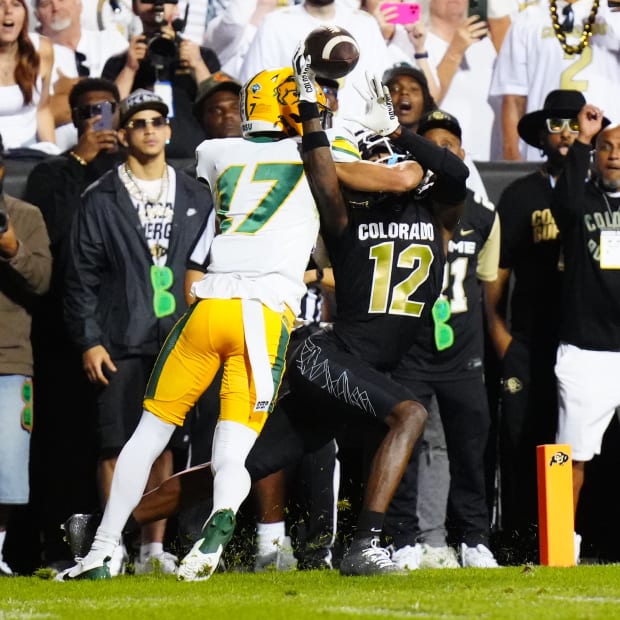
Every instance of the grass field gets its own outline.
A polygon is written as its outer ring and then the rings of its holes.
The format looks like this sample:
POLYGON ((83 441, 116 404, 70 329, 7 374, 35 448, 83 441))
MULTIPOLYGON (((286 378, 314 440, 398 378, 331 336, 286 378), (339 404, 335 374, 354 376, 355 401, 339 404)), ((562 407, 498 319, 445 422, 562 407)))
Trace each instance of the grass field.
POLYGON ((620 618, 620 564, 562 569, 532 566, 497 569, 420 570, 404 577, 345 578, 335 571, 286 573, 217 573, 208 582, 180 583, 173 577, 122 577, 108 581, 59 583, 34 577, 0 578, 0 620, 73 618, 78 619, 113 619, 140 620, 144 619, 227 620, 250 619, 261 620, 335 618, 372 618, 466 620, 506 619, 543 620, 569 619, 610 620, 620 618))

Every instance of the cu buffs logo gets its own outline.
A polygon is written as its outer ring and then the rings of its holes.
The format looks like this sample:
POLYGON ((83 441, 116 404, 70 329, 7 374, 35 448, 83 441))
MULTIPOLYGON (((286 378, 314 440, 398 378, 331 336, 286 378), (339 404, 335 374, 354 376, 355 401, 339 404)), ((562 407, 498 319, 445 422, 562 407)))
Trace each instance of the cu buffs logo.
POLYGON ((558 465, 563 466, 569 459, 569 455, 561 451, 558 451, 552 455, 549 464, 550 467, 554 465, 558 465))
POLYGON ((523 389, 523 384, 519 378, 515 377, 511 377, 503 380, 503 390, 511 394, 515 394, 519 392, 523 389))

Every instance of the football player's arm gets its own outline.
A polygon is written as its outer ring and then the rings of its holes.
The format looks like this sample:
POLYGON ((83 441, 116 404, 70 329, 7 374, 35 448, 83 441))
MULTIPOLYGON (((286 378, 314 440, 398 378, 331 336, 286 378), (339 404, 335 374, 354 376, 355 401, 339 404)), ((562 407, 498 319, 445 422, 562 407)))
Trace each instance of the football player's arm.
MULTIPOLYGON (((462 159, 445 148, 440 147, 406 127, 399 125, 389 137, 396 146, 411 153, 424 170, 432 170, 438 177, 448 182, 459 183, 464 186, 466 180, 469 175, 469 169, 462 159)), ((466 196, 462 195, 461 200, 466 196)))
POLYGON ((407 192, 417 187, 424 176, 424 171, 418 162, 412 161, 404 161, 392 166, 387 166, 368 161, 361 160, 354 162, 344 162, 336 163, 336 171, 339 181, 344 185, 356 190, 376 192, 386 191, 395 192, 407 192))
POLYGON ((338 236, 342 233, 348 224, 348 214, 345 202, 340 189, 339 181, 328 138, 321 125, 316 104, 301 101, 300 106, 300 112, 302 119, 303 134, 302 139, 302 155, 304 170, 320 215, 322 229, 332 235, 338 236))
POLYGON ((348 226, 348 212, 340 187, 329 140, 322 126, 317 101, 317 84, 310 63, 310 57, 305 55, 303 41, 301 41, 294 52, 292 64, 299 100, 299 112, 302 128, 301 155, 306 176, 320 215, 320 224, 323 232, 338 237, 348 226))
POLYGON ((496 280, 483 283, 483 294, 486 313, 487 317, 488 333, 499 358, 503 359, 510 344, 512 339, 506 320, 505 308, 506 308, 511 270, 506 268, 498 268, 498 275, 496 280))

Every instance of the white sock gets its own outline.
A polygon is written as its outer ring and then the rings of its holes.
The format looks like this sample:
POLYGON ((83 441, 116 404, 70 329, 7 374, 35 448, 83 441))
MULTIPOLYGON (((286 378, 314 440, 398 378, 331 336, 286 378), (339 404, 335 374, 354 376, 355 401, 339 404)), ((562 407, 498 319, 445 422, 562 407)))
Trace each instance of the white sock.
POLYGON ((0 561, 3 560, 3 547, 6 537, 6 530, 1 530, 0 533, 0 561))
POLYGON ((251 485, 250 475, 245 466, 245 461, 258 435, 255 431, 237 422, 225 421, 219 421, 214 432, 212 461, 211 465, 214 476, 213 485, 213 507, 211 515, 221 509, 231 509, 236 513, 249 493, 251 485))
POLYGON ((90 559, 99 558, 111 557, 115 549, 121 542, 121 537, 113 533, 108 532, 99 527, 97 531, 90 550, 86 557, 90 559))
POLYGON ((164 450, 175 429, 174 425, 163 421, 151 413, 145 410, 135 431, 123 448, 117 460, 112 481, 110 495, 98 530, 110 537, 120 538, 124 527, 131 513, 139 502, 145 489, 152 465, 156 459, 164 450))
POLYGON ((285 536, 285 521, 270 523, 257 522, 257 544, 259 551, 275 550, 282 542, 285 536))
POLYGON ((151 557, 155 557, 163 555, 163 543, 159 542, 141 543, 140 550, 140 561, 144 562, 151 557))

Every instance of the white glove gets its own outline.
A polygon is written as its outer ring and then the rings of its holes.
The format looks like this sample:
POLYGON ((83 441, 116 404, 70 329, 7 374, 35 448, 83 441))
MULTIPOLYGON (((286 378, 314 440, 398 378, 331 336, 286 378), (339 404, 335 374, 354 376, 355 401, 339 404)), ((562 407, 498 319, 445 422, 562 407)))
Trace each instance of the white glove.
POLYGON ((366 102, 366 111, 365 115, 360 117, 356 116, 347 118, 347 120, 354 121, 383 136, 387 136, 394 132, 399 126, 399 122, 394 111, 392 100, 387 86, 382 84, 380 78, 367 72, 366 77, 369 93, 364 93, 356 85, 355 87, 358 92, 366 102))
POLYGON ((299 100, 311 103, 317 103, 317 95, 315 83, 315 74, 310 65, 311 59, 309 55, 304 56, 304 42, 300 42, 294 52, 292 64, 297 87, 299 100))

